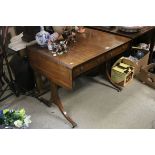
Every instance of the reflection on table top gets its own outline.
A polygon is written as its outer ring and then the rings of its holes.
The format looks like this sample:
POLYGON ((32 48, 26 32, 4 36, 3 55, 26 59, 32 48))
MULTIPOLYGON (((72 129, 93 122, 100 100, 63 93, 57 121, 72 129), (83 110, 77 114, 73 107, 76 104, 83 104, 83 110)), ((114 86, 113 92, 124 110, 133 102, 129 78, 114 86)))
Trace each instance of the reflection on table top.
POLYGON ((105 32, 102 32, 100 31, 87 28, 86 27, 86 32, 81 34, 78 34, 76 39, 76 43, 74 43, 69 47, 68 51, 69 52, 62 55, 54 57, 53 56, 50 51, 46 48, 42 48, 37 45, 29 47, 27 48, 31 51, 41 53, 42 56, 47 57, 47 58, 60 64, 62 64, 70 68, 74 68, 74 67, 98 56, 113 49, 126 43, 130 41, 131 39, 121 36, 105 32))

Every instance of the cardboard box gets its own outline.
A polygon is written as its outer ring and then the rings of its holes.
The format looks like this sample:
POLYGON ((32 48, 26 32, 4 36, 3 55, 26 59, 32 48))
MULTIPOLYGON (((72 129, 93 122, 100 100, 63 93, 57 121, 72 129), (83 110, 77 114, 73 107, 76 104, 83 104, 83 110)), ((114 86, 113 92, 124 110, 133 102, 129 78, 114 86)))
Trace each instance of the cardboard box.
POLYGON ((118 60, 116 62, 113 66, 111 72, 111 78, 113 82, 121 86, 124 86, 128 84, 133 78, 134 73, 134 69, 133 62, 130 60, 124 57, 123 57, 118 60))
POLYGON ((150 64, 145 67, 141 68, 141 70, 137 76, 137 80, 138 79, 142 82, 148 85, 153 88, 155 88, 155 73, 152 73, 148 71, 152 68, 155 68, 155 63, 152 64, 150 64))
POLYGON ((140 58, 142 59, 137 60, 137 62, 133 62, 134 64, 135 69, 134 70, 134 74, 136 77, 139 73, 142 67, 146 67, 148 64, 149 56, 150 52, 147 50, 143 50, 144 54, 145 53, 144 57, 140 58))

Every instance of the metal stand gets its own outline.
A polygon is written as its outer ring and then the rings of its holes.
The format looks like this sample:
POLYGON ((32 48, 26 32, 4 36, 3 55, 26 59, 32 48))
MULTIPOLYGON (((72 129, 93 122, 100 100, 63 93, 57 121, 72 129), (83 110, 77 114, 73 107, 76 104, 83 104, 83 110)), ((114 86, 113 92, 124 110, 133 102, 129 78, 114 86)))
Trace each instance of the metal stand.
POLYGON ((4 65, 2 62, 2 72, 3 72, 1 76, 3 76, 0 79, 1 86, 0 91, 0 102, 4 101, 5 100, 13 95, 16 95, 14 96, 19 97, 21 95, 30 96, 35 98, 39 100, 40 101, 42 101, 42 98, 39 97, 41 96, 48 92, 50 90, 48 89, 47 89, 40 93, 37 93, 36 89, 35 89, 31 91, 26 91, 26 90, 23 92, 19 91, 19 89, 14 79, 13 78, 13 77, 10 67, 6 50, 8 46, 7 47, 8 43, 8 39, 7 37, 8 31, 8 27, 1 27, 2 33, 1 44, 0 44, 3 60, 1 61, 5 62, 6 68, 6 70, 5 72, 4 69, 4 65), (5 92, 9 90, 11 90, 11 93, 7 94, 9 95, 4 96, 5 92), (7 71, 8 74, 6 76, 6 71, 7 71))
MULTIPOLYGON (((3 60, 5 61, 6 67, 8 74, 8 78, 6 75, 4 71, 4 69, 2 69, 3 71, 1 79, 1 83, 3 78, 3 80, 4 80, 6 84, 5 88, 1 88, 0 93, 0 102, 6 99, 14 94, 17 96, 18 96, 18 94, 15 88, 15 83, 13 79, 13 78, 9 64, 6 52, 7 42, 8 27, 2 27, 2 34, 1 47, 3 60), (4 94, 8 89, 8 88, 13 92, 8 95, 2 98, 2 97, 4 94)), ((1 67, 4 68, 4 64, 3 63, 1 67)))

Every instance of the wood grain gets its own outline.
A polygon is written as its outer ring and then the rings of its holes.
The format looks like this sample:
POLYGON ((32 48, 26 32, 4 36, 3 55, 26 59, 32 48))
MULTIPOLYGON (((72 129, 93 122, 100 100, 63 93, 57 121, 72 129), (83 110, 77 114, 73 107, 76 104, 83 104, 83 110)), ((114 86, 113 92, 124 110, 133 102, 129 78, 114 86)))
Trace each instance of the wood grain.
POLYGON ((54 57, 53 57, 49 50, 46 48, 41 48, 38 46, 33 46, 32 45, 31 50, 38 52, 36 53, 41 53, 42 55, 46 55, 50 59, 55 62, 59 64, 61 64, 71 69, 87 61, 96 57, 113 49, 126 43, 130 41, 130 39, 128 38, 112 34, 105 32, 103 32, 96 30, 86 28, 86 33, 77 35, 77 42, 70 47, 68 51, 69 52, 60 56, 54 57))
POLYGON ((67 53, 60 56, 54 57, 53 56, 50 51, 46 48, 42 48, 37 45, 29 47, 27 48, 30 61, 30 63, 34 69, 38 71, 45 76, 50 80, 51 80, 58 85, 69 89, 72 89, 73 85, 73 79, 79 75, 99 65, 105 61, 110 59, 115 56, 123 52, 129 47, 130 39, 125 37, 119 36, 105 32, 103 32, 96 30, 86 28, 86 33, 80 34, 78 34, 76 38, 77 42, 71 45, 67 53))
POLYGON ((29 60, 32 67, 32 68, 49 79, 50 81, 54 81, 56 84, 65 88, 72 89, 72 75, 70 69, 69 69, 62 65, 58 64, 47 57, 44 54, 40 53, 35 52, 37 51, 29 50, 28 48, 27 52, 28 51, 29 60))

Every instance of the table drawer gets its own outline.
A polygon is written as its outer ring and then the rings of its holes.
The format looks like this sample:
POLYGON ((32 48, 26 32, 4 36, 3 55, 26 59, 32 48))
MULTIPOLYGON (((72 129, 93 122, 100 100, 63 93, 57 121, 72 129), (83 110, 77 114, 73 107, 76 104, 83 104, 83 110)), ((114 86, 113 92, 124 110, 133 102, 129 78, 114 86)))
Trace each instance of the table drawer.
POLYGON ((111 50, 113 51, 110 51, 105 54, 106 60, 109 60, 116 56, 120 54, 129 48, 129 44, 128 43, 123 45, 119 47, 116 47, 118 48, 111 50))
POLYGON ((113 50, 103 54, 103 55, 97 57, 89 61, 84 63, 85 64, 81 64, 81 65, 74 68, 73 71, 73 78, 74 78, 83 73, 90 70, 106 61, 111 59, 121 53, 128 49, 129 45, 130 44, 125 44, 113 50))
POLYGON ((98 57, 81 65, 73 69, 73 78, 74 78, 79 75, 87 71, 88 71, 93 68, 101 64, 105 61, 105 56, 104 55, 99 57, 98 57))

